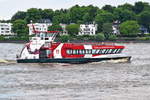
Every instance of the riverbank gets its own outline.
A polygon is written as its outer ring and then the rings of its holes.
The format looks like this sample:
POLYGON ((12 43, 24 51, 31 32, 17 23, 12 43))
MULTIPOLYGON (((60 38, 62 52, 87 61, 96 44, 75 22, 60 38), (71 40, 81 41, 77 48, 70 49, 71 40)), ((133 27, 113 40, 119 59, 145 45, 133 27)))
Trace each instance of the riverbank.
POLYGON ((0 43, 25 43, 29 41, 23 40, 0 40, 0 43))
MULTIPOLYGON (((90 41, 86 40, 88 41, 74 40, 76 41, 68 41, 71 42, 79 43, 88 42, 107 42, 120 43, 150 43, 150 40, 121 40, 107 41, 90 41)), ((26 43, 29 41, 25 40, 0 40, 0 43, 26 43)))

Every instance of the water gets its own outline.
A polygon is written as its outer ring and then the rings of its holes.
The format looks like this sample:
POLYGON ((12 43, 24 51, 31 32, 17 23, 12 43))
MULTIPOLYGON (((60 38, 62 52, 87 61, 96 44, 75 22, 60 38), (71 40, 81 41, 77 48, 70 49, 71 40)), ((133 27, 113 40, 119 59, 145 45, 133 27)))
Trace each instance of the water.
MULTIPOLYGON (((14 62, 12 63, 0 63, 0 100, 149 100, 150 96, 150 43, 129 43, 127 44, 120 44, 126 46, 126 50, 124 50, 124 53, 132 56, 132 60, 131 63, 113 63, 103 62, 99 63, 81 64, 52 64, 18 64, 14 62)), ((0 59, 15 60, 16 54, 20 52, 23 45, 21 44, 10 44, 4 43, 6 44, 0 43, 0 59)))

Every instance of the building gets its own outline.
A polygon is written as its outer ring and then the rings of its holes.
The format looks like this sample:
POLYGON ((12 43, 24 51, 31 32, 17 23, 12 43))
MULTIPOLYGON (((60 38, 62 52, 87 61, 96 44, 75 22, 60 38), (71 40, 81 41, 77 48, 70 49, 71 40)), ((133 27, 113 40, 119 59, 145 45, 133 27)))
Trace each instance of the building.
POLYGON ((112 26, 113 32, 113 34, 118 35, 120 35, 119 24, 121 23, 118 21, 114 21, 112 26))
POLYGON ((47 31, 49 26, 53 25, 51 24, 53 23, 35 23, 32 25, 33 24, 28 24, 29 30, 29 35, 31 35, 35 34, 33 29, 33 25, 35 29, 37 31, 47 31))
POLYGON ((141 26, 139 30, 140 30, 140 33, 138 34, 149 34, 148 29, 146 27, 142 26, 141 26))
POLYGON ((80 27, 78 35, 95 35, 97 30, 97 24, 81 24, 80 27))
POLYGON ((0 23, 0 35, 14 35, 14 33, 12 31, 12 24, 10 23, 0 23))

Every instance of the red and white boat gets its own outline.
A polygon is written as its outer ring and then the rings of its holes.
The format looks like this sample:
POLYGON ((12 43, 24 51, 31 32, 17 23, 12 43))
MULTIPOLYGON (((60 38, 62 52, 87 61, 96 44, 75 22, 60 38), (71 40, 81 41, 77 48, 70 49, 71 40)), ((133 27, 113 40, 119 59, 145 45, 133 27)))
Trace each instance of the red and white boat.
POLYGON ((104 43, 62 43, 54 42, 56 35, 60 32, 56 31, 49 31, 43 32, 39 31, 35 31, 36 35, 35 36, 31 38, 30 42, 25 45, 20 54, 17 58, 17 62, 20 63, 82 63, 93 62, 97 62, 105 60, 111 60, 126 59, 126 61, 129 61, 131 57, 130 56, 126 56, 121 54, 122 50, 126 47, 122 46, 117 46, 111 43, 112 44, 104 43))

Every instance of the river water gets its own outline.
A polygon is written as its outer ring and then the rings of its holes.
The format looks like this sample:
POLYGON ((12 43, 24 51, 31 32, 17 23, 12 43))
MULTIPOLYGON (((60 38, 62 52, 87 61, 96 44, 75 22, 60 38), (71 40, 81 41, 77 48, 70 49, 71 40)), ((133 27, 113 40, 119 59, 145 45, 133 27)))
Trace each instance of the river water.
POLYGON ((5 63, 0 63, 0 100, 149 100, 150 98, 150 43, 130 43, 120 44, 126 46, 126 48, 123 52, 128 55, 132 55, 132 59, 130 63, 124 63, 102 62, 98 63, 80 64, 56 64, 58 63, 52 64, 19 64, 14 61, 16 56, 21 50, 23 44, 4 43, 0 43, 0 60, 6 59, 12 61, 5 63))

